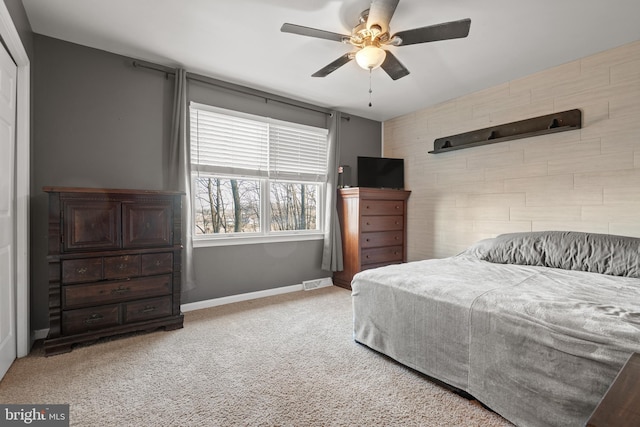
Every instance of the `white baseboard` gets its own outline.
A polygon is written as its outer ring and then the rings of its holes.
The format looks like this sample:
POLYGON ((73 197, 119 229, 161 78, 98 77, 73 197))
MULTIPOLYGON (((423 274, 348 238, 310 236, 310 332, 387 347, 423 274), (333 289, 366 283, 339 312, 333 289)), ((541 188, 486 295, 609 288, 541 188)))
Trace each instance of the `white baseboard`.
POLYGON ((271 296, 304 290, 301 284, 298 285, 294 285, 283 287, 241 294, 218 298, 190 303, 182 304, 181 307, 182 312, 185 312, 223 305, 231 303, 244 301, 271 296))
MULTIPOLYGON (((186 312, 201 309, 214 307, 227 304, 277 295, 304 290, 303 284, 297 284, 299 285, 294 285, 253 292, 201 301, 190 303, 186 303, 181 305, 182 312, 186 312)), ((322 281, 322 285, 314 287, 316 288, 331 286, 332 284, 331 279, 317 279, 322 281)))
POLYGON ((49 330, 49 328, 45 328, 47 329, 33 330, 32 333, 32 344, 37 340, 46 338, 48 334, 49 330))

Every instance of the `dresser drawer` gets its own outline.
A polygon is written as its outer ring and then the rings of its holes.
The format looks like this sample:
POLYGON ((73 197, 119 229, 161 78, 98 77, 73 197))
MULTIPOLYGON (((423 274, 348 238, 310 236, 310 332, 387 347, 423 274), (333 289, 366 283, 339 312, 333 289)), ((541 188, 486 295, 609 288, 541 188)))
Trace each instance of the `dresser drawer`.
POLYGON ((157 298, 125 303, 124 316, 124 323, 133 322, 171 315, 172 305, 172 300, 171 296, 166 296, 168 297, 157 298))
POLYGON ((384 231, 399 230, 403 230, 404 226, 404 216, 394 216, 365 216, 361 217, 360 222, 360 227, 362 232, 384 231))
POLYGON ((72 334, 101 329, 119 324, 119 305, 108 305, 99 307, 83 309, 62 311, 62 329, 64 334, 72 334))
POLYGON ((403 246, 389 246, 391 247, 372 248, 366 249, 362 249, 361 264, 365 265, 366 264, 389 263, 401 261, 403 260, 403 246))
POLYGON ((361 233, 361 247, 364 248, 381 247, 385 246, 402 245, 404 232, 401 230, 396 231, 386 231, 366 233, 361 233))
POLYGON ((361 203, 361 215, 404 215, 404 201, 388 200, 363 200, 361 203))
POLYGON ((396 261, 389 261, 381 263, 371 264, 366 264, 361 266, 361 270, 359 271, 365 271, 365 270, 377 268, 389 265, 402 263, 402 261, 398 260, 396 261))
POLYGON ((104 279, 114 279, 131 277, 140 275, 140 255, 123 255, 125 256, 105 257, 104 260, 104 279))
POLYGON ((172 290, 172 280, 170 275, 146 277, 128 280, 101 282, 89 284, 63 286, 63 309, 76 308, 87 306, 98 305, 125 301, 153 296, 169 295, 172 290))
POLYGON ((142 254, 142 275, 151 275, 167 273, 171 273, 173 270, 173 253, 169 252, 169 253, 142 254))
POLYGON ((84 259, 80 259, 66 260, 62 261, 62 282, 66 284, 71 283, 80 283, 84 282, 97 281, 102 278, 102 258, 88 258, 84 259))

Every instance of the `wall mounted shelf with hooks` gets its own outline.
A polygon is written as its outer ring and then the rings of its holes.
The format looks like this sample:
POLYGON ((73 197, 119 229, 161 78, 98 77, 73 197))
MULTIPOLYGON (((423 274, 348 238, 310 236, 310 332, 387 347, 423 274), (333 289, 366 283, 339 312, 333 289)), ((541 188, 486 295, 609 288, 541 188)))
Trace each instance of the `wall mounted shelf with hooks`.
POLYGON ((530 137, 572 130, 581 129, 582 119, 581 109, 575 109, 566 111, 504 124, 460 134, 445 137, 434 140, 434 149, 428 153, 435 154, 467 148, 530 137))

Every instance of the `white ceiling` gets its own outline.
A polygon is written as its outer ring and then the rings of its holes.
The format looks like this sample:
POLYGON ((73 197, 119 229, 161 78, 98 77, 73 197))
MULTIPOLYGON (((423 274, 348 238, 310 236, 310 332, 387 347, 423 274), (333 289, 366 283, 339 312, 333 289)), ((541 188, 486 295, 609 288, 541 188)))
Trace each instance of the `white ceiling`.
POLYGON ((401 0, 390 23, 391 33, 471 17, 471 28, 468 38, 389 48, 412 73, 394 82, 379 68, 371 76, 373 106, 369 107, 369 74, 353 61, 324 78, 312 78, 311 74, 351 50, 350 46, 336 42, 279 32, 281 25, 286 22, 349 35, 360 13, 370 6, 367 0, 23 0, 33 31, 40 34, 168 66, 182 66, 189 71, 372 119, 382 121, 633 41, 640 40, 640 0, 401 0))

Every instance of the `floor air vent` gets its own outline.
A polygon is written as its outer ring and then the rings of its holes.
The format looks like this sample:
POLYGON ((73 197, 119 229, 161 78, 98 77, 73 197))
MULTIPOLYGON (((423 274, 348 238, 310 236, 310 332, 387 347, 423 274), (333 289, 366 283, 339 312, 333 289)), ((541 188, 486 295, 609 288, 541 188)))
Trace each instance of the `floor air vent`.
POLYGON ((332 279, 330 278, 323 278, 319 279, 311 280, 302 282, 304 290, 311 290, 319 288, 333 285, 332 279))

